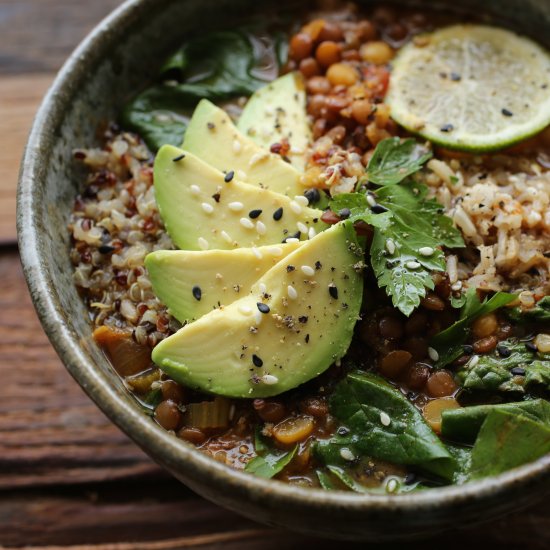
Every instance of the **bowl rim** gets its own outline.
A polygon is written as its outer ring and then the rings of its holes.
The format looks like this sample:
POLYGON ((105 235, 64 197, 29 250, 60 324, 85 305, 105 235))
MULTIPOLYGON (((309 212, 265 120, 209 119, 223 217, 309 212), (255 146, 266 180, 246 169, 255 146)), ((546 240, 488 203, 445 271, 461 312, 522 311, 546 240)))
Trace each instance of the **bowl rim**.
POLYGON ((44 98, 36 114, 21 163, 17 196, 17 229, 21 262, 34 305, 44 330, 67 370, 109 419, 145 451, 164 466, 184 472, 187 476, 217 484, 218 491, 236 491, 243 496, 256 500, 267 495, 283 506, 364 513, 374 510, 378 512, 419 512, 442 508, 450 503, 458 503, 503 495, 517 485, 535 481, 550 474, 550 454, 530 463, 499 475, 458 485, 452 485, 420 492, 395 495, 366 494, 299 487, 275 480, 268 480, 236 470, 218 462, 178 439, 157 425, 146 415, 128 401, 120 399, 112 384, 107 384, 88 353, 82 347, 77 334, 68 324, 47 269, 52 260, 46 251, 40 249, 40 234, 33 208, 36 203, 34 192, 41 184, 42 167, 41 158, 58 123, 63 119, 62 108, 63 101, 85 77, 81 68, 92 52, 117 38, 116 29, 140 14, 140 10, 159 3, 154 0, 126 0, 93 28, 64 63, 44 98))

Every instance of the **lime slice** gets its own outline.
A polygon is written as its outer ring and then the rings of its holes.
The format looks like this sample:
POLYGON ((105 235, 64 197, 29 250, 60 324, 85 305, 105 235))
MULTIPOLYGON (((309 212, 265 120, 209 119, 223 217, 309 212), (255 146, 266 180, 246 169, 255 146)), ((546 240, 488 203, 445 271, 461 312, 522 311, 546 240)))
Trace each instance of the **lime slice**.
POLYGON ((503 29, 479 25, 456 25, 417 37, 414 41, 405 46, 394 61, 386 103, 390 105, 392 118, 407 129, 445 147, 461 150, 481 152, 503 148, 536 134, 550 123, 550 56, 547 51, 530 40, 503 29))

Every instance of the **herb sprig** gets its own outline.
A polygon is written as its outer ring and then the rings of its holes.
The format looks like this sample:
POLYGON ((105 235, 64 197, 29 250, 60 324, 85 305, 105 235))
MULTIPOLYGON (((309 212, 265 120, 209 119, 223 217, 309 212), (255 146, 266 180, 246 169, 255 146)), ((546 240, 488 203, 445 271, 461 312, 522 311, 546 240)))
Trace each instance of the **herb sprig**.
POLYGON ((457 248, 465 246, 460 233, 454 226, 451 219, 443 214, 443 207, 436 201, 427 197, 428 188, 424 185, 406 178, 419 170, 431 156, 431 152, 421 146, 412 138, 402 141, 397 138, 389 138, 378 145, 367 168, 367 178, 381 187, 371 191, 336 195, 329 206, 337 214, 344 210, 349 210, 351 221, 364 221, 375 229, 370 250, 371 264, 379 285, 385 288, 394 305, 407 316, 419 305, 427 290, 435 288, 431 272, 445 270, 445 259, 441 247, 457 248))

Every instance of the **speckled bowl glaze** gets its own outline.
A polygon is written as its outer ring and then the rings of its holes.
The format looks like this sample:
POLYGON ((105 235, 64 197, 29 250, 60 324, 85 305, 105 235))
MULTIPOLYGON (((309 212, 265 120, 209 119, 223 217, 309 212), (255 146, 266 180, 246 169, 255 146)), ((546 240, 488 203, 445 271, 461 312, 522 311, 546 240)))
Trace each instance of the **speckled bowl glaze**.
MULTIPOLYGON (((44 100, 35 120, 22 164, 18 197, 18 225, 20 250, 25 273, 35 306, 47 335, 70 373, 107 416, 156 461, 196 492, 217 503, 259 521, 321 536, 377 541, 432 534, 436 531, 482 521, 524 506, 547 493, 550 488, 550 455, 501 476, 463 485, 398 496, 372 496, 298 488, 275 481, 267 481, 229 468, 205 456, 156 425, 130 396, 93 340, 86 310, 72 282, 67 225, 74 198, 83 179, 72 159, 72 148, 95 145, 98 124, 115 118, 124 100, 147 82, 164 56, 182 42, 188 32, 197 28, 229 27, 243 15, 264 10, 267 3, 239 0, 139 0, 125 3, 98 26, 68 59, 44 100)), ((517 28, 544 41, 550 36, 550 0, 489 0, 481 4, 475 0, 451 0, 449 6, 475 9, 482 5, 485 12, 508 17, 517 28)), ((433 1, 415 3, 433 7, 433 1)))

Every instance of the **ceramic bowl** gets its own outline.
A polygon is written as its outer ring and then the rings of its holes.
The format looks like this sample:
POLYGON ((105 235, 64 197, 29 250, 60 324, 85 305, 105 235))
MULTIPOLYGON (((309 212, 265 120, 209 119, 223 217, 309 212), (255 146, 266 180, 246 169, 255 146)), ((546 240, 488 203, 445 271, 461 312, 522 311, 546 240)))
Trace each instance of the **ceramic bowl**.
MULTIPOLYGON (((106 415, 155 460, 185 484, 206 498, 255 520, 320 536, 348 539, 388 540, 430 534, 444 529, 486 520, 528 504, 547 492, 550 486, 550 456, 497 477, 467 484, 399 496, 372 496, 299 488, 236 471, 205 456, 156 425, 127 392, 103 354, 93 340, 86 310, 72 281, 72 268, 68 253, 70 244, 67 226, 74 198, 83 179, 73 161, 72 148, 96 145, 96 128, 103 122, 114 119, 124 101, 151 78, 166 54, 177 47, 193 29, 230 26, 246 14, 263 11, 267 3, 241 0, 138 0, 125 3, 95 28, 67 61, 44 100, 36 117, 23 159, 18 196, 18 230, 22 263, 35 306, 45 331, 69 372, 106 415)), ((490 0, 483 5, 486 12, 510 16, 517 27, 540 39, 550 36, 550 2, 545 0, 490 0)), ((475 9, 478 2, 471 0, 453 0, 449 5, 475 9)))

